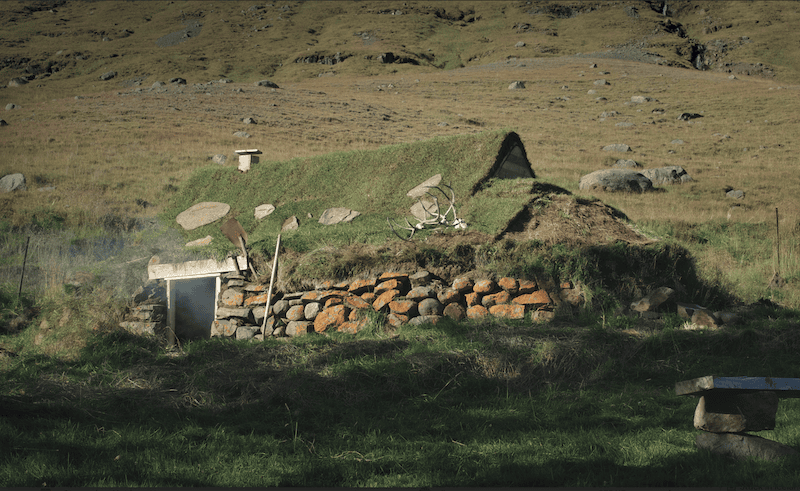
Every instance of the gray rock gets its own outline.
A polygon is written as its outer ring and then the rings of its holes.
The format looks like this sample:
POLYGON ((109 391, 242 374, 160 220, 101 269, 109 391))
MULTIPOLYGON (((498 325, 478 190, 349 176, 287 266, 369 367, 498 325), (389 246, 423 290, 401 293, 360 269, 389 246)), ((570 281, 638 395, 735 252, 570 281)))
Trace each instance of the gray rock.
POLYGON ((612 111, 605 111, 599 116, 602 118, 614 117, 621 113, 614 110, 610 110, 612 111))
POLYGON ((272 82, 268 80, 262 80, 255 83, 255 86, 262 86, 272 88, 279 88, 279 86, 273 82, 272 82))
POLYGON ((631 102, 634 103, 643 103, 652 101, 653 99, 649 97, 643 96, 632 96, 631 98, 631 102))
POLYGON ((150 86, 153 88, 159 88, 164 86, 165 84, 165 83, 160 81, 156 81, 150 86))
POLYGON ((726 196, 729 198, 736 199, 743 199, 745 195, 744 191, 740 190, 730 190, 726 192, 726 196))
POLYGON ((630 147, 626 144, 616 143, 618 144, 611 144, 604 147, 603 146, 603 151, 625 152, 629 152, 632 151, 631 147, 630 147))
POLYGON ((718 433, 700 432, 696 438, 696 444, 698 448, 737 459, 755 458, 772 461, 788 457, 795 457, 799 455, 798 451, 786 445, 760 437, 742 433, 718 433))
POLYGON ((325 225, 332 225, 344 222, 349 222, 360 215, 360 213, 343 207, 328 208, 323 212, 319 219, 319 223, 325 225))
POLYGON ((234 137, 235 136, 243 138, 249 138, 252 136, 248 133, 243 131, 238 131, 234 133, 234 137))
POLYGON ((722 322, 713 312, 705 308, 701 308, 694 311, 691 318, 691 323, 700 326, 708 327, 712 329, 718 329, 722 323, 722 322))
POLYGON ((414 288, 427 285, 431 282, 433 278, 430 272, 422 270, 409 276, 410 283, 414 288))
POLYGON ((521 81, 516 81, 511 83, 508 87, 509 90, 524 89, 525 87, 525 83, 521 81))
POLYGON ((685 143, 683 140, 679 139, 675 139, 670 142, 672 144, 681 145, 685 143))
POLYGON ((679 115, 677 119, 679 120, 688 121, 694 119, 704 117, 701 114, 684 112, 679 115))
POLYGON ((246 117, 248 118, 245 118, 241 121, 245 124, 257 124, 256 120, 255 119, 251 117, 246 117))
POLYGON ((104 81, 106 81, 114 78, 117 74, 118 73, 114 71, 110 71, 102 74, 99 78, 104 81))
POLYGON ((177 77, 170 79, 169 83, 181 85, 186 85, 187 83, 188 82, 184 79, 179 77, 177 77))
POLYGON ((24 175, 20 173, 16 173, 14 174, 9 174, 5 176, 0 179, 0 192, 24 191, 27 190, 26 184, 26 180, 24 175))
POLYGON ((18 77, 14 77, 16 78, 12 78, 8 84, 9 87, 16 87, 28 84, 28 80, 24 78, 18 77))
POLYGON ((450 303, 445 307, 443 311, 443 315, 457 321, 460 321, 466 318, 466 311, 463 306, 457 303, 450 303))
POLYGON ((317 316, 322 309, 322 305, 318 302, 312 302, 305 305, 304 310, 304 318, 309 321, 314 321, 317 316))
POLYGON ((441 316, 443 312, 444 307, 437 298, 426 298, 419 302, 418 307, 418 311, 421 316, 441 316))
POLYGON ((8 124, 5 120, 1 119, 0 120, 0 127, 7 126, 8 126, 8 124))
POLYGON ((274 302, 272 306, 272 314, 278 317, 285 315, 288 310, 290 306, 288 300, 282 299, 274 302))
POLYGON ((407 192, 407 196, 414 198, 418 198, 424 196, 433 187, 438 186, 441 182, 442 178, 442 174, 436 174, 407 192))
POLYGON ((217 154, 212 157, 212 161, 217 164, 221 165, 225 164, 227 160, 227 156, 223 154, 217 154))
POLYGON ((593 82, 593 85, 598 86, 603 86, 610 85, 610 83, 605 79, 600 79, 593 82))
POLYGON ((8 103, 5 107, 6 110, 21 109, 21 106, 18 105, 13 103, 8 103))
POLYGON ((742 394, 721 393, 717 391, 710 391, 707 395, 701 396, 695 411, 693 423, 695 428, 700 430, 717 433, 733 433, 751 431, 773 430, 775 426, 779 399, 775 392, 769 391, 760 391, 742 394))
POLYGON ((229 318, 231 319, 219 320, 215 320, 212 322, 211 333, 211 337, 230 337, 234 336, 237 329, 241 324, 241 319, 237 318, 229 318))
POLYGON ((596 171, 581 178, 578 189, 590 191, 595 190, 617 192, 629 192, 642 193, 653 189, 652 182, 646 177, 640 173, 632 170, 620 169, 609 169, 596 171))
MULTIPOLYGON (((243 301, 243 294, 240 289, 228 288, 220 295, 220 300, 226 305, 232 305, 241 306, 243 301)), ((223 318, 227 316, 220 314, 218 308, 218 317, 223 318)))
POLYGON ((287 324, 285 332, 287 336, 294 337, 301 336, 313 331, 313 322, 309 321, 291 321, 287 324))
POLYGON ((271 204, 262 204, 255 208, 254 213, 255 218, 260 220, 264 218, 269 215, 275 211, 275 206, 271 204))
POLYGON ((525 42, 521 41, 520 41, 515 44, 515 47, 520 48, 525 46, 526 45, 525 42))
POLYGON ((213 241, 213 237, 211 235, 207 235, 206 237, 194 240, 195 241, 186 242, 185 247, 195 247, 208 245, 213 241))
POLYGON ((236 340, 249 340, 254 338, 257 332, 261 331, 258 327, 247 325, 242 325, 237 328, 235 336, 236 340))
POLYGON ((414 299, 416 300, 430 298, 436 298, 436 294, 434 290, 428 286, 418 286, 411 289, 406 296, 409 299, 414 299))
POLYGON ((692 179, 684 169, 680 166, 669 166, 665 167, 650 169, 645 169, 638 171, 650 180, 654 186, 680 184, 692 181, 692 179))
POLYGON ((620 122, 615 124, 616 127, 633 127, 634 125, 634 123, 628 122, 620 122))
POLYGON ((225 216, 230 210, 230 206, 224 203, 216 202, 201 202, 180 213, 176 218, 177 223, 181 225, 186 230, 192 230, 199 227, 213 222, 225 216))
POLYGON ((281 227, 281 232, 289 231, 298 229, 300 224, 298 218, 295 216, 291 216, 284 221, 281 227))
POLYGON ((416 325, 416 326, 424 324, 435 324, 443 317, 439 315, 419 315, 421 316, 414 317, 409 320, 408 324, 412 325, 416 325))

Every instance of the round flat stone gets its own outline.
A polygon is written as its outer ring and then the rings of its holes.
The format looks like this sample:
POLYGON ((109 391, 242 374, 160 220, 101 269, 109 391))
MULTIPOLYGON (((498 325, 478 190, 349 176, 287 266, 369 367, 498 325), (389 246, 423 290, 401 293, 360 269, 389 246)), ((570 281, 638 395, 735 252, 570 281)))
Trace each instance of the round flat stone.
POLYGON ((199 227, 213 222, 225 216, 229 212, 230 208, 228 204, 217 202, 201 202, 180 213, 176 218, 177 223, 181 225, 186 230, 192 230, 199 227))

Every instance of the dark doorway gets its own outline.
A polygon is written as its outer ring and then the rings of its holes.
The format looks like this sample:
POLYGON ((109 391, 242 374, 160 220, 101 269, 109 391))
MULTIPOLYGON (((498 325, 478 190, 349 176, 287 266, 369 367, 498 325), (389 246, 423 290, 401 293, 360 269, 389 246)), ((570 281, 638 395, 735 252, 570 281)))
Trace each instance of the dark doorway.
POLYGON ((184 340, 210 339, 211 326, 214 319, 214 309, 216 282, 215 276, 202 278, 179 280, 175 281, 175 327, 177 339, 184 340))

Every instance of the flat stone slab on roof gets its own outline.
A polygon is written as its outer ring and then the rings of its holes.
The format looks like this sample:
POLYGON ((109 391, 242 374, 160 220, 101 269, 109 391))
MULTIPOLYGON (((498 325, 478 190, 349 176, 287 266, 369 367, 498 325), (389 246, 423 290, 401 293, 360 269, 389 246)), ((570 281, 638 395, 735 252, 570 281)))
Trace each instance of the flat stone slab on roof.
POLYGON ((235 150, 235 154, 236 153, 240 155, 253 154, 259 154, 263 153, 260 150, 256 149, 248 149, 244 150, 235 150))
POLYGON ((229 212, 230 208, 228 204, 217 202, 201 202, 193 206, 177 215, 176 220, 185 230, 192 230, 199 227, 213 222, 225 216, 229 212))
POLYGON ((247 260, 241 256, 237 256, 235 262, 233 257, 227 257, 224 261, 218 261, 211 259, 168 264, 155 263, 148 266, 148 275, 149 279, 186 279, 199 277, 212 276, 222 273, 247 270, 247 260))
POLYGON ((783 378, 736 376, 731 377, 711 376, 707 376, 676 383, 675 390, 677 395, 702 395, 710 390, 737 391, 774 391, 779 398, 800 397, 800 378, 783 378))

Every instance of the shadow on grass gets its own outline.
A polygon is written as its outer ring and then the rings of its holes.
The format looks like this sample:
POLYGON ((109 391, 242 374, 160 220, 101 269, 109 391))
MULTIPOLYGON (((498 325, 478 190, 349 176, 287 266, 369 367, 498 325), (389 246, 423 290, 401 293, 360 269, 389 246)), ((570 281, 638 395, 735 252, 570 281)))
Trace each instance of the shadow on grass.
POLYGON ((4 485, 25 486, 53 485, 284 486, 530 485, 547 486, 756 484, 789 482, 780 476, 796 476, 781 463, 749 463, 743 466, 695 450, 691 422, 695 400, 674 396, 674 382, 713 373, 785 376, 797 367, 791 358, 800 344, 800 333, 748 331, 718 334, 668 330, 643 339, 610 330, 521 325, 444 323, 434 326, 406 327, 394 339, 310 338, 293 342, 250 343, 212 340, 190 344, 180 356, 168 357, 151 341, 120 332, 97 336, 74 363, 33 356, 4 372, 0 436, 9 443, 1 453, 6 467, 34 469, 5 474, 4 485))

